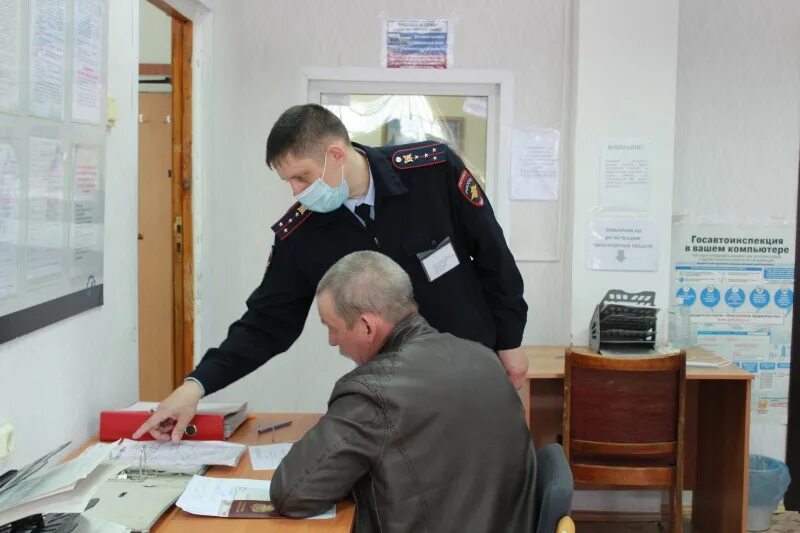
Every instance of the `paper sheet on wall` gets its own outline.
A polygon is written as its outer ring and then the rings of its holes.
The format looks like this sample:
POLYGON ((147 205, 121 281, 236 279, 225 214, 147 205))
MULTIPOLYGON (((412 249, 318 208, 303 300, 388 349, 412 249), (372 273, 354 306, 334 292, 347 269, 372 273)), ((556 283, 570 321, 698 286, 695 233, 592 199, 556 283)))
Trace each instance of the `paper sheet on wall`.
POLYGON ((99 249, 102 232, 101 176, 99 147, 79 146, 75 148, 74 165, 74 175, 72 199, 72 214, 70 230, 70 247, 72 256, 71 277, 83 274, 92 274, 98 270, 102 256, 99 249))
POLYGON ((31 115, 61 121, 64 115, 65 85, 66 8, 66 0, 31 0, 31 34, 29 100, 29 110, 31 115))
POLYGON ((622 218, 615 219, 603 218, 594 218, 589 220, 587 244, 587 268, 593 270, 638 271, 655 271, 658 267, 659 240, 658 229, 653 219, 622 218))
POLYGON ((450 27, 447 20, 386 20, 384 28, 383 57, 384 65, 389 68, 425 68, 444 69, 451 65, 452 60, 450 38, 450 27))
POLYGON ((249 451, 251 463, 253 470, 273 470, 277 469, 280 463, 289 452, 294 443, 277 443, 267 445, 249 446, 249 451))
POLYGON ((21 14, 21 0, 0 0, 0 111, 15 112, 19 109, 20 76, 19 72, 20 68, 21 14))
POLYGON ((788 380, 790 365, 793 298, 794 294, 794 224, 733 227, 721 224, 687 224, 674 225, 672 254, 674 259, 672 286, 673 303, 670 310, 670 342, 683 346, 697 345, 725 358, 741 368, 754 374, 751 420, 756 423, 771 424, 785 424, 788 416, 788 380))
POLYGON ((27 265, 26 276, 28 280, 50 277, 61 273, 63 268, 63 252, 65 245, 64 224, 65 184, 65 156, 63 144, 61 140, 31 137, 30 142, 30 170, 28 192, 28 214, 27 265))
MULTIPOLYGON (((270 495, 270 480, 216 478, 201 476, 194 476, 184 492, 175 504, 188 513, 206 516, 228 517, 232 500, 256 500, 269 501, 270 495)), ((333 507, 324 513, 310 518, 321 519, 335 518, 335 507, 333 507)))
POLYGON ((557 200, 559 189, 559 168, 560 134, 558 130, 544 129, 515 129, 513 134, 512 147, 512 172, 510 194, 511 200, 557 200))
POLYGON ((651 166, 650 148, 647 141, 635 139, 623 139, 621 140, 608 140, 603 147, 601 167, 601 203, 603 208, 629 210, 646 212, 650 210, 651 166))
POLYGON ((18 160, 13 146, 10 142, 0 141, 0 299, 17 292, 18 282, 19 227, 21 192, 18 160))
POLYGON ((103 2, 99 0, 74 0, 74 31, 72 113, 73 120, 97 124, 101 121, 102 101, 102 53, 103 31, 103 2))

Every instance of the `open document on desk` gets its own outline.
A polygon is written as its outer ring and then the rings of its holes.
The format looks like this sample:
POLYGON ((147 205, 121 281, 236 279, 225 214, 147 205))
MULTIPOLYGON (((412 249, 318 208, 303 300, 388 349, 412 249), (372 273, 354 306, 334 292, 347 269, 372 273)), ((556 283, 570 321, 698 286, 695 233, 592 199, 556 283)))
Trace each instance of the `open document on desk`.
POLYGON ((99 445, 86 450, 78 457, 46 471, 40 471, 16 482, 12 479, 3 489, 0 495, 0 526, 34 514, 53 513, 79 513, 85 509, 96 489, 113 474, 125 468, 126 464, 110 461, 110 456, 117 443, 99 445))
MULTIPOLYGON (((198 515, 220 517, 232 517, 231 508, 239 501, 256 501, 263 502, 266 508, 270 506, 269 498, 270 486, 270 480, 215 478, 200 476, 194 476, 176 503, 178 507, 189 513, 198 515)), ((335 506, 325 512, 310 518, 319 519, 326 519, 335 518, 335 506)), ((264 513, 263 518, 277 518, 272 514, 264 513)))

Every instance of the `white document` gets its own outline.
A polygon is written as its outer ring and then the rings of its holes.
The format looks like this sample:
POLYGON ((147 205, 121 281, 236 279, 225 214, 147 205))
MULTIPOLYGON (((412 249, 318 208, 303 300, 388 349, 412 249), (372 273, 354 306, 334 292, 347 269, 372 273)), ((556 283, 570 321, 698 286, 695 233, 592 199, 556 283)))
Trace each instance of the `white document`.
POLYGON ((77 146, 75 150, 74 165, 74 177, 72 199, 72 211, 70 231, 70 247, 72 255, 71 278, 81 274, 92 274, 99 271, 101 264, 102 256, 100 252, 100 245, 103 227, 102 223, 101 184, 101 176, 99 148, 88 146, 77 146))
MULTIPOLYGON (((227 517, 233 500, 258 500, 269 501, 270 481, 266 480, 219 478, 200 476, 194 476, 184 492, 175 504, 188 513, 206 516, 227 517)), ((335 506, 324 513, 311 518, 318 519, 335 518, 335 506)))
POLYGON ((246 449, 245 445, 220 441, 136 441, 128 439, 124 439, 114 454, 114 459, 132 464, 134 468, 138 466, 140 459, 144 462, 143 467, 148 470, 153 469, 178 472, 196 471, 199 466, 210 465, 236 466, 241 456, 246 449))
POLYGON ((648 141, 634 139, 624 139, 620 140, 608 140, 603 147, 601 169, 601 202, 603 207, 609 209, 622 209, 646 212, 650 210, 651 167, 651 157, 648 141))
POLYGON ((448 237, 433 251, 424 252, 417 254, 422 264, 424 270, 429 281, 432 282, 441 276, 459 265, 459 260, 448 237))
POLYGON ((63 268, 63 252, 65 245, 65 235, 64 206, 66 198, 65 191, 65 156, 63 144, 61 140, 31 137, 30 142, 30 169, 28 199, 27 279, 32 280, 60 274, 63 268))
POLYGON ((15 112, 19 111, 20 91, 20 75, 21 7, 21 0, 0 0, 0 111, 15 112))
POLYGON ((250 458, 253 470, 275 470, 283 459, 289 452, 294 443, 278 443, 266 445, 249 446, 250 458))
POLYGON ((593 270, 640 271, 655 271, 658 267, 658 233, 655 219, 618 219, 594 218, 589 221, 587 244, 587 268, 593 270))
POLYGON ((0 142, 0 299, 17 292, 18 282, 18 261, 20 202, 21 190, 20 185, 19 164, 13 145, 8 142, 0 142))
POLYGON ((103 25, 104 17, 102 0, 74 0, 74 31, 72 113, 73 120, 95 124, 99 124, 101 119, 103 93, 102 88, 102 57, 103 25))
POLYGON ((64 115, 66 61, 65 57, 66 37, 66 0, 31 0, 31 28, 30 55, 29 108, 31 115, 61 121, 64 115))
POLYGON ((510 196, 512 200, 541 200, 552 201, 558 199, 559 187, 559 166, 560 134, 558 130, 542 129, 515 129, 513 134, 512 147, 512 174, 510 190, 510 196))
POLYGON ((82 453, 79 457, 45 472, 36 474, 26 479, 0 495, 0 525, 34 513, 57 512, 82 512, 97 486, 120 469, 120 465, 109 462, 110 455, 118 443, 97 444, 82 453))

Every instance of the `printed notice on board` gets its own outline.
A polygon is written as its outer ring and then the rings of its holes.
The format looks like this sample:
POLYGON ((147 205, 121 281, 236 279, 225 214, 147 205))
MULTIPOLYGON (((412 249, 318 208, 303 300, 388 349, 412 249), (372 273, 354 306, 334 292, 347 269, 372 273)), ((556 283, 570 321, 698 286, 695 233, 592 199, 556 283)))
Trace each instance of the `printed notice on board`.
POLYGON ((594 218, 589 221, 587 244, 587 268, 593 270, 638 271, 655 271, 658 267, 658 235, 656 223, 653 219, 618 219, 594 218))
POLYGON ((792 314, 794 298, 795 258, 795 225, 791 224, 735 227, 721 224, 685 224, 673 226, 672 256, 675 262, 671 281, 673 300, 670 309, 670 341, 683 346, 699 346, 729 360, 734 364, 755 375, 752 397, 751 421, 769 424, 786 424, 788 413, 788 380, 791 358, 792 314))
POLYGON ((31 31, 29 107, 31 115, 61 121, 64 115, 66 23, 66 0, 32 0, 31 17, 31 31))
POLYGON ((449 24, 447 20, 387 20, 385 27, 385 66, 389 68, 424 68, 443 69, 448 68, 450 61, 450 45, 449 24))
POLYGON ((75 150, 74 165, 74 175, 71 229, 70 234, 70 245, 72 256, 71 277, 82 274, 91 274, 98 271, 101 258, 99 246, 102 229, 101 178, 99 148, 89 146, 77 146, 75 150))
POLYGON ((651 159, 649 146, 646 141, 634 139, 624 139, 620 140, 608 140, 603 147, 601 169, 601 203, 603 208, 628 210, 646 212, 650 210, 651 166, 651 159))
POLYGON ((15 112, 19 109, 20 76, 19 72, 20 68, 21 14, 21 5, 20 0, 0 0, 0 111, 15 112))
POLYGON ((65 175, 65 157, 63 144, 60 140, 34 137, 30 139, 30 171, 28 191, 28 231, 27 280, 33 280, 50 277, 61 273, 63 268, 64 233, 65 175))
POLYGON ((0 140, 0 299, 17 292, 18 267, 19 222, 20 216, 20 196, 21 192, 18 160, 13 145, 9 142, 0 140))
POLYGON ((101 119, 102 103, 102 51, 103 29, 103 4, 101 0, 74 0, 74 35, 73 70, 72 113, 73 120, 99 124, 101 119))
POLYGON ((511 200, 557 200, 559 189, 559 140, 560 136, 558 130, 540 129, 515 129, 513 134, 512 147, 512 175, 510 191, 511 200))

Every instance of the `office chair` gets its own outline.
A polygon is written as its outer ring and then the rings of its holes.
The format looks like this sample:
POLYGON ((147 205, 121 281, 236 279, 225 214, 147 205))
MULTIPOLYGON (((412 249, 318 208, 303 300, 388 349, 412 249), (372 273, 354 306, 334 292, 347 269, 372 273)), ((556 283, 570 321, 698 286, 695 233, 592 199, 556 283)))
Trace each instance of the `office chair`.
POLYGON ((686 353, 660 357, 628 358, 614 358, 566 348, 564 391, 564 449, 577 487, 611 486, 621 488, 667 488, 670 492, 669 521, 672 533, 682 533, 682 506, 685 402, 686 388, 686 353))
POLYGON ((573 477, 561 445, 553 443, 542 447, 537 453, 536 505, 538 519, 535 533, 575 533, 575 526, 569 515, 571 508, 573 492, 573 477))

